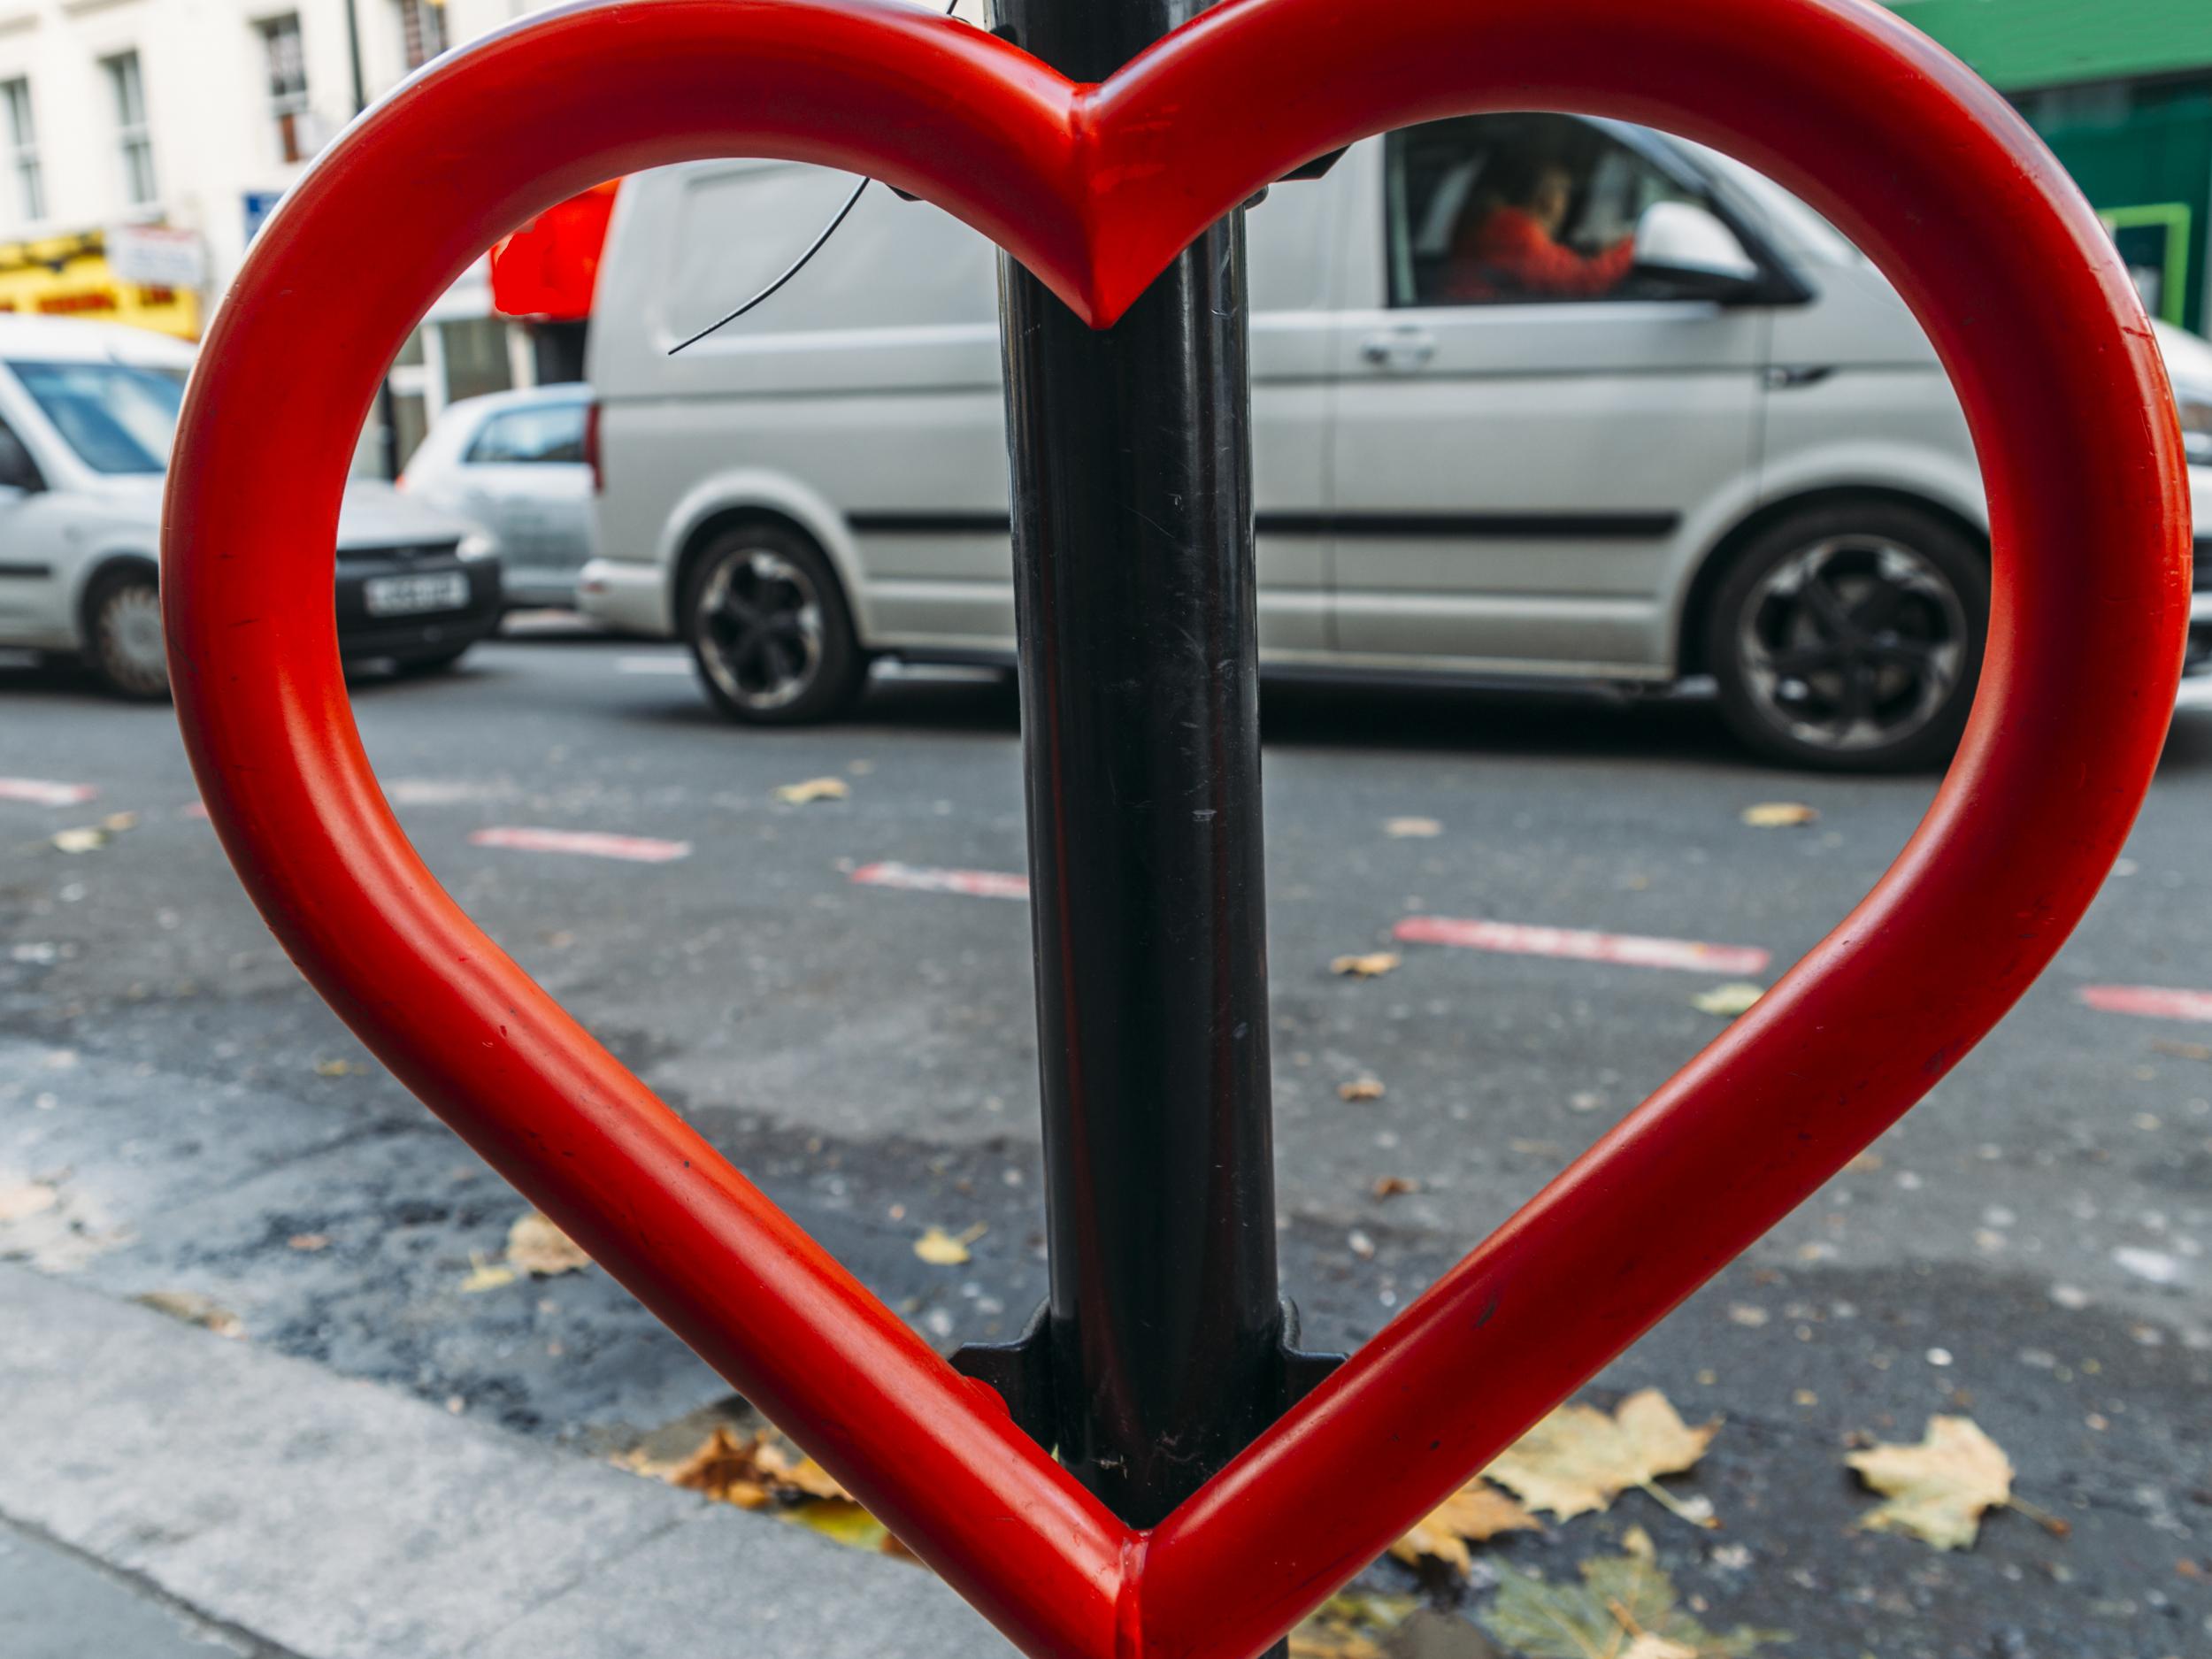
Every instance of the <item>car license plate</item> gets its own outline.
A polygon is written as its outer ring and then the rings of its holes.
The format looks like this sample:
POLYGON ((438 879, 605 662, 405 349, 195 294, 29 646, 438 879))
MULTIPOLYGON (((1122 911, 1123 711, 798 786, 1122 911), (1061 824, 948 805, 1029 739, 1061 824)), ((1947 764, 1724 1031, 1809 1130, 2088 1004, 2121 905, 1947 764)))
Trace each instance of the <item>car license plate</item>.
POLYGON ((370 578, 364 584, 364 606, 370 616, 387 617, 455 610, 465 607, 469 601, 469 586, 465 574, 458 571, 435 573, 370 578))

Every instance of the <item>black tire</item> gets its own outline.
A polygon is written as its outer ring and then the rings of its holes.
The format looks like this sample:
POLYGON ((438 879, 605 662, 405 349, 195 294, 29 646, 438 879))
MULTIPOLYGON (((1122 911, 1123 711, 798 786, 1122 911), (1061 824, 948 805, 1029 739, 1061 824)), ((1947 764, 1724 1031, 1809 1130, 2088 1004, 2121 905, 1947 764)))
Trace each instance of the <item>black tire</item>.
POLYGON ((86 641, 82 658, 105 690, 115 696, 137 702, 159 702, 170 696, 167 667, 163 651, 157 580, 151 569, 130 565, 97 577, 86 600, 86 641))
POLYGON ((680 625, 705 690, 717 709, 732 720, 757 725, 800 725, 830 718, 850 703, 864 680, 865 666, 841 586, 831 563, 811 541, 781 526, 757 522, 720 532, 694 562, 684 590, 680 625))
POLYGON ((1769 758, 1814 770, 1866 772, 1926 770, 1946 764, 1961 738, 1978 679, 1988 624, 1989 574, 1984 551, 1956 526, 1933 512, 1899 503, 1872 500, 1809 509, 1770 525, 1741 549, 1714 596, 1706 621, 1708 662, 1717 680, 1723 717, 1743 742, 1769 758))

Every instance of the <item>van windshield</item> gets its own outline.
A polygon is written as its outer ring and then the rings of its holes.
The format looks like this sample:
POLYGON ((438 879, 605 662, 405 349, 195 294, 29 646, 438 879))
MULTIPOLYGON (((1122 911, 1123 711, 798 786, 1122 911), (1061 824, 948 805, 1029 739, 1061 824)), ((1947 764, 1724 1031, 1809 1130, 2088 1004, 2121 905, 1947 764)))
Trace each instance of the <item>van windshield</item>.
POLYGON ((159 474, 165 470, 179 417, 186 377, 182 371, 112 362, 11 362, 8 365, 53 426, 86 465, 104 474, 159 474))

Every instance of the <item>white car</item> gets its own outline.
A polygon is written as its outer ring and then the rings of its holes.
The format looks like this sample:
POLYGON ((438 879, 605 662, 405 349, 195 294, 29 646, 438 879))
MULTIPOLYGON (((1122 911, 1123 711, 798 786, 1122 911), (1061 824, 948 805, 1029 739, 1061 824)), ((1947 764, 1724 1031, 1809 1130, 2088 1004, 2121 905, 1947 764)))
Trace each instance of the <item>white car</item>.
MULTIPOLYGON (((1977 676, 1988 601, 1987 508, 1963 416, 1928 342, 1889 283, 1820 217, 1757 173, 1706 150, 1622 123, 1520 113, 1442 120, 1355 143, 1321 179, 1278 184, 1247 216, 1262 664, 1278 674, 1567 680, 1655 687, 1709 673, 1730 725, 1757 750, 1796 764, 1863 769, 1932 764, 1955 743, 1977 676)), ((759 288, 818 234, 850 181, 788 163, 695 163, 631 179, 618 198, 600 273, 591 345, 601 555, 583 572, 583 608, 625 628, 686 637, 715 703, 741 720, 789 721, 827 716, 856 689, 871 657, 1007 662, 1014 637, 994 250, 945 213, 873 188, 800 277, 738 322, 672 357, 669 348, 759 288)), ((2194 350, 2172 354, 2191 431, 2200 539, 2212 531, 2212 378, 2194 350)))
MULTIPOLYGON (((168 460, 193 349, 149 331, 81 320, 0 315, 0 647, 79 655, 111 692, 133 698, 162 697, 168 688, 158 600, 159 510, 168 460)), ((420 671, 448 666, 498 624, 502 578, 495 538, 470 523, 405 498, 382 484, 356 481, 346 490, 337 543, 336 604, 342 652, 350 660, 384 659, 420 671)))
POLYGON ((445 407, 403 472, 400 487, 410 497, 481 524, 496 534, 501 545, 507 602, 511 606, 574 606, 578 578, 592 550, 591 477, 583 449, 589 389, 580 384, 560 384, 462 399, 445 407))

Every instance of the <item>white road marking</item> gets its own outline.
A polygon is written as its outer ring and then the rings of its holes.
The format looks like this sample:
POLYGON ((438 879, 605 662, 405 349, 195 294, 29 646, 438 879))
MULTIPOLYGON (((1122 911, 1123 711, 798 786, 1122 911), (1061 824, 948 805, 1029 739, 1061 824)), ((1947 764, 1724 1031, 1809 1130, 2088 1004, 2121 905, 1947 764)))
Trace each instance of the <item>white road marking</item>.
POLYGON ((692 658, 687 654, 662 654, 650 656, 638 655, 619 657, 615 664, 619 673, 639 675, 681 675, 693 672, 692 658))
POLYGON ((1025 876, 1013 873, 914 866, 895 862, 877 862, 854 870, 850 879, 856 884, 907 890, 947 893, 1001 899, 1026 900, 1030 888, 1025 876))
POLYGON ((643 863, 665 863, 687 857, 693 849, 689 842, 593 832, 572 832, 524 826, 495 826, 474 831, 468 839, 473 845, 513 850, 576 855, 643 863))
POLYGON ((2212 991, 2131 986, 2089 986, 2078 990, 2078 999, 2091 1009, 2139 1017, 2202 1022, 2212 1021, 2212 991))
POLYGON ((57 807, 78 804, 93 799, 99 791, 92 785, 19 778, 0 778, 0 800, 18 802, 35 805, 57 807))
POLYGON ((2177 687, 2176 698, 2176 709, 2193 709, 2212 707, 2212 675, 2197 675, 2183 680, 2177 687))
POLYGON ((1417 917, 1400 921, 1393 935, 1402 942, 1434 944, 1508 954, 1537 956, 1628 965, 1721 973, 1753 974, 1763 972, 1771 958, 1766 949, 1755 947, 1719 945, 1688 940, 1619 934, 1481 919, 1417 917))

